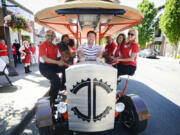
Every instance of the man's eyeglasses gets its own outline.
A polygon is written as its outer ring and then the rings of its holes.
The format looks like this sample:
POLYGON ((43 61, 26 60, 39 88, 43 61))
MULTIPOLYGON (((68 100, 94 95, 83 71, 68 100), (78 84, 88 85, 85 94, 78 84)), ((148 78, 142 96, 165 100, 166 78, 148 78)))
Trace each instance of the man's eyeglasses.
POLYGON ((134 34, 132 33, 128 33, 128 36, 134 36, 134 34))

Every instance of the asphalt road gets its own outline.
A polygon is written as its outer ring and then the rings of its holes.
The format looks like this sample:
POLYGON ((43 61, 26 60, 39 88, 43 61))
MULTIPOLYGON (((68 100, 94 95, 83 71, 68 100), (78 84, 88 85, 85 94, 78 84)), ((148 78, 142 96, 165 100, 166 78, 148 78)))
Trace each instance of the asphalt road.
MULTIPOLYGON (((150 111, 151 117, 148 121, 148 125, 145 131, 138 135, 180 135, 180 64, 177 62, 169 59, 163 58, 157 59, 152 59, 138 58, 138 67, 135 75, 132 77, 130 79, 126 94, 130 94, 131 93, 139 95, 146 103, 150 111)), ((22 135, 38 135, 37 129, 35 125, 35 117, 32 120, 23 132, 22 135)), ((116 135, 135 135, 127 131, 121 127, 119 129, 111 132, 111 134, 116 135)), ((122 89, 123 84, 125 79, 123 76, 123 80, 117 89, 122 89)))

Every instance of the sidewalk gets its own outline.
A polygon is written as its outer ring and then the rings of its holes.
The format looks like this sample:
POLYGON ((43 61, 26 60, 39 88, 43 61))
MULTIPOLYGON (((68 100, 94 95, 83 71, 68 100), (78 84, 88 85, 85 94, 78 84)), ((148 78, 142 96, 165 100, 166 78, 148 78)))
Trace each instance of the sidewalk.
POLYGON ((38 69, 38 65, 31 66, 31 71, 33 72, 29 74, 25 74, 23 64, 19 64, 16 69, 19 74, 19 76, 11 77, 9 77, 13 84, 13 86, 8 86, 2 87, 2 85, 8 84, 4 76, 0 76, 0 135, 11 135, 11 134, 15 135, 14 131, 17 130, 17 127, 20 128, 19 125, 25 119, 27 119, 27 115, 31 115, 38 98, 42 97, 48 92, 49 88, 49 81, 45 78, 41 76, 38 69))

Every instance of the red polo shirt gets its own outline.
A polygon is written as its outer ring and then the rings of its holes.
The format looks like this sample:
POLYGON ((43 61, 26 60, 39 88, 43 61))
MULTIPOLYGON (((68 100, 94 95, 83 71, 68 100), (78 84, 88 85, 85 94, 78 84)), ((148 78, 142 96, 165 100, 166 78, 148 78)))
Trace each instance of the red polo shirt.
MULTIPOLYGON (((123 44, 121 45, 119 50, 121 54, 121 57, 125 59, 126 58, 130 58, 132 55, 132 53, 138 53, 139 49, 138 44, 134 42, 130 43, 129 45, 129 43, 123 44)), ((137 64, 137 59, 136 61, 137 58, 137 54, 134 59, 134 61, 123 62, 122 60, 121 64, 126 65, 131 65, 136 66, 137 64)))
POLYGON ((61 56, 61 54, 58 47, 54 44, 48 44, 50 43, 46 41, 42 43, 39 45, 39 61, 40 63, 53 64, 51 63, 44 62, 44 59, 43 61, 42 56, 45 56, 54 60, 56 60, 56 58, 61 56))
POLYGON ((115 49, 117 46, 113 41, 111 44, 112 45, 106 45, 105 48, 105 52, 110 53, 111 53, 111 56, 113 56, 113 53, 115 49))
POLYGON ((0 52, 0 56, 8 56, 7 47, 7 46, 1 43, 0 44, 0 50, 7 50, 5 51, 0 52))
MULTIPOLYGON (((111 44, 112 45, 106 45, 105 48, 105 53, 110 53, 111 55, 109 56, 113 56, 113 53, 117 46, 113 41, 111 44)), ((109 58, 105 60, 106 62, 106 63, 110 64, 114 62, 112 58, 109 58)))

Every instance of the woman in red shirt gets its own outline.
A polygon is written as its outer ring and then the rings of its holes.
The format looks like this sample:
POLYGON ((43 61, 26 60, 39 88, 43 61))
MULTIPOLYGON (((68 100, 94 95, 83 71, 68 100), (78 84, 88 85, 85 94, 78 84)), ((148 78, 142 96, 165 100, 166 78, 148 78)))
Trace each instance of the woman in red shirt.
POLYGON ((25 67, 24 65, 25 71, 25 73, 30 73, 31 72, 29 68, 30 68, 31 53, 29 46, 28 41, 23 41, 23 45, 20 47, 19 51, 21 54, 21 58, 23 64, 24 62, 25 67))
POLYGON ((16 48, 13 43, 12 45, 11 43, 12 48, 12 52, 14 60, 15 68, 17 65, 17 55, 16 48))
POLYGON ((0 56, 6 64, 9 64, 8 54, 7 49, 7 44, 6 46, 5 41, 0 39, 0 56))
POLYGON ((135 29, 131 29, 130 31, 129 29, 128 36, 128 42, 124 44, 121 44, 119 48, 119 50, 118 48, 116 54, 118 54, 116 58, 117 62, 118 60, 119 62, 117 65, 118 72, 118 76, 125 75, 133 75, 135 73, 137 64, 136 58, 137 60, 137 54, 139 50, 138 45, 135 41, 136 39, 137 34, 135 29))
POLYGON ((116 40, 117 44, 117 46, 114 51, 113 53, 114 57, 120 57, 121 55, 120 50, 121 46, 125 44, 126 42, 126 38, 125 34, 121 33, 120 33, 117 38, 116 40))

